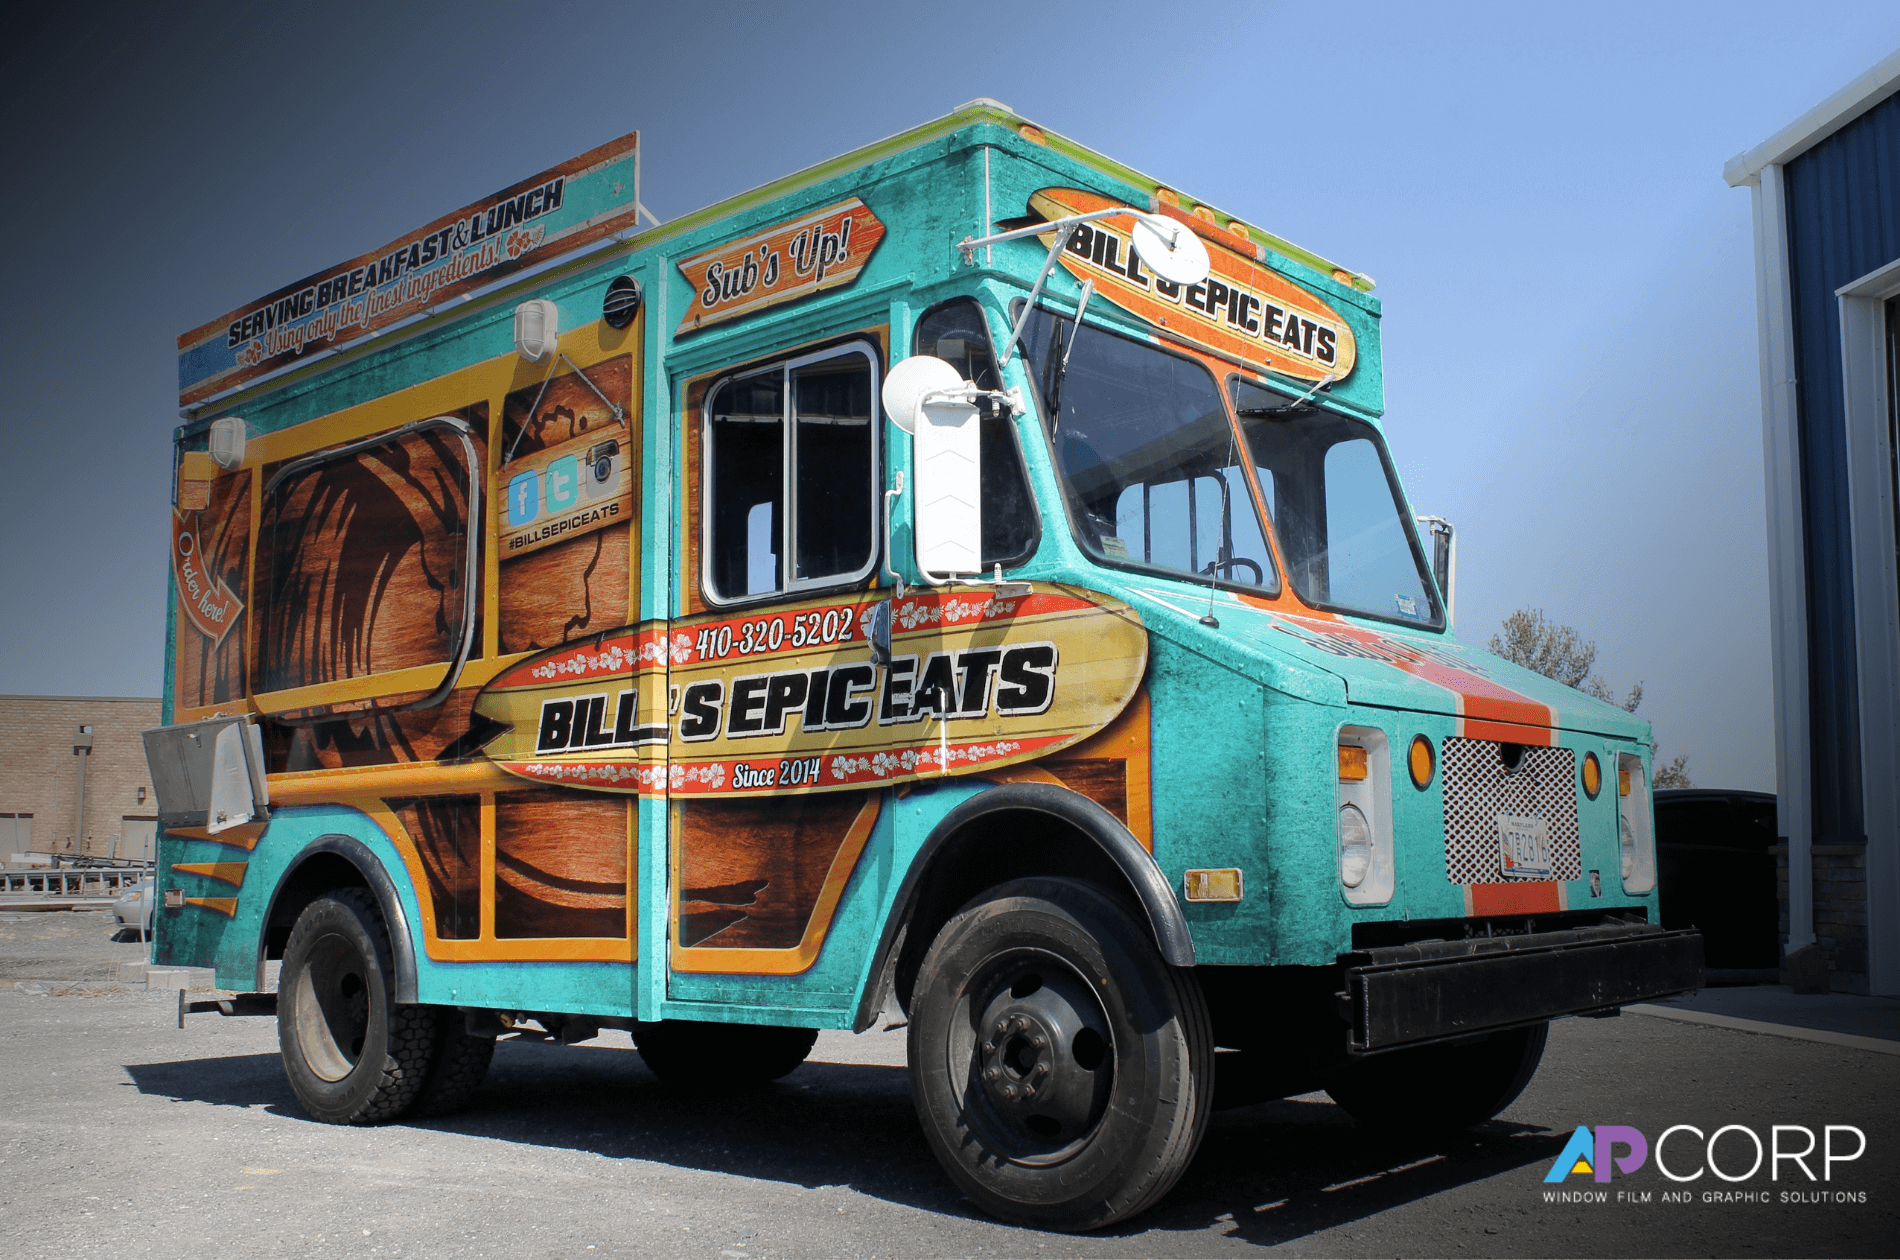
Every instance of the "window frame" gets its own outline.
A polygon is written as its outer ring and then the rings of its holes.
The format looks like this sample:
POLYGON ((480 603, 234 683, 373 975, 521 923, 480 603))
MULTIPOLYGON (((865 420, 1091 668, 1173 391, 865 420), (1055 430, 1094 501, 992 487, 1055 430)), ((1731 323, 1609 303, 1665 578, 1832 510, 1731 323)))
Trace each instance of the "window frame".
MULTIPOLYGON (((1027 340, 1029 327, 1025 320, 1022 347, 1017 359, 1022 365, 1037 412, 1038 426, 1051 467, 1072 544, 1084 558, 1094 565, 1272 600, 1281 597, 1291 586, 1283 570, 1278 542, 1249 460, 1240 467, 1267 550, 1264 577, 1271 580, 1256 585, 1210 575, 1204 575, 1130 559, 1117 559, 1091 550, 1082 540, 1084 536, 1075 519, 1075 508, 1050 437, 1051 420, 1039 375, 1032 366, 1027 340)), ((1144 340, 1131 331, 1085 318, 1081 323, 1092 330, 1194 365, 1204 371, 1218 394, 1238 451, 1245 453, 1245 435, 1238 426, 1231 397, 1222 386, 1222 377, 1207 363, 1196 356, 1144 340)), ((1053 319, 1077 322, 1074 316, 1037 303, 1053 319)), ((1018 297, 1010 302, 1011 312, 1018 318, 1027 299, 1018 297)))
POLYGON ((880 493, 883 483, 880 387, 883 364, 880 348, 867 338, 855 337, 820 349, 725 370, 710 381, 700 402, 699 589, 704 602, 711 608, 743 607, 857 585, 878 570, 882 550, 880 493), (801 366, 856 354, 867 362, 870 373, 870 449, 871 545, 866 565, 850 573, 799 580, 791 577, 798 516, 796 485, 796 399, 790 373, 801 366), (772 591, 729 597, 720 592, 713 581, 712 498, 717 473, 712 429, 714 404, 723 386, 740 378, 762 376, 774 370, 781 372, 783 437, 780 458, 781 523, 778 558, 778 586, 772 591))
MULTIPOLYGON (((999 564, 1006 570, 1012 570, 1032 561, 1040 548, 1044 531, 1044 523, 1040 500, 1029 472, 1027 450, 1015 418, 1011 417, 1004 422, 1016 452, 1017 465, 1030 507, 1033 523, 1024 548, 1013 556, 981 557, 986 565, 999 564)), ((911 354, 918 354, 917 332, 927 319, 942 309, 961 303, 973 304, 981 320, 998 389, 1006 388, 1003 368, 999 366, 994 330, 990 323, 991 307, 979 293, 966 293, 945 298, 933 303, 917 316, 910 328, 911 354)), ((1005 326, 1009 327, 1008 312, 1004 307, 1005 326)))
MULTIPOLYGON (((1439 635, 1449 633, 1450 623, 1435 575, 1418 536, 1417 522, 1381 427, 1368 419, 1325 404, 1316 396, 1308 404, 1327 416, 1365 427, 1372 439, 1396 508, 1433 614, 1429 620, 1411 619, 1310 598, 1294 579, 1290 560, 1287 564, 1283 588, 1308 607, 1349 617, 1360 618, 1439 635)), ((1234 373, 1225 376, 1224 398, 1245 446, 1250 448, 1249 436, 1239 422, 1239 387, 1243 385, 1283 398, 1289 404, 1300 396, 1274 384, 1234 373)), ((1276 549, 1284 549, 1278 520, 1266 508, 1264 483, 1260 488, 1260 506, 1276 549)), ((1247 449, 1248 464, 1258 470, 1251 450, 1247 449)))
POLYGON ((367 713, 395 713, 438 707, 452 694, 469 662, 481 654, 475 637, 485 610, 483 579, 486 533, 489 527, 485 456, 476 450, 474 425, 454 414, 440 414, 282 461, 256 497, 252 569, 253 604, 261 614, 268 589, 263 568, 263 522, 271 495, 293 477, 377 447, 392 444, 433 429, 447 429, 459 442, 466 464, 463 565, 463 616, 457 637, 460 642, 447 660, 380 670, 274 691, 255 690, 264 672, 264 617, 258 616, 250 702, 260 714, 289 725, 304 725, 367 713), (439 683, 418 700, 385 708, 374 704, 365 709, 313 717, 285 717, 307 708, 351 703, 347 700, 302 702, 302 697, 326 688, 345 687, 357 689, 377 680, 390 680, 394 692, 369 692, 367 698, 373 701, 411 688, 395 681, 419 671, 446 669, 439 683), (286 697, 298 697, 298 703, 285 703, 286 697))

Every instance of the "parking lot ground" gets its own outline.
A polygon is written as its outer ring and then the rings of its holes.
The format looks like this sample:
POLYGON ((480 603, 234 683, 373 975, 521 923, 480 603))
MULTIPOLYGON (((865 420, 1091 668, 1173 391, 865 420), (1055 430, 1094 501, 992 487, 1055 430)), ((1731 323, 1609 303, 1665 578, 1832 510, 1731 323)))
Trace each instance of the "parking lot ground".
MULTIPOLYGON (((928 1153, 911 1110, 902 1032, 823 1035, 811 1061, 771 1088, 727 1097, 680 1095, 654 1080, 621 1032, 573 1047, 507 1040, 469 1110, 447 1119, 355 1130, 313 1124, 299 1110, 279 1069, 274 1020, 196 1016, 178 1031, 174 995, 105 984, 0 989, 0 1251, 9 1256, 698 1256, 1003 1256, 1448 1255, 1464 1256, 1895 1255, 1900 1226, 1900 1057, 1643 1016, 1557 1022, 1538 1078, 1500 1119, 1464 1135, 1373 1140, 1321 1094, 1218 1114, 1196 1162, 1158 1208, 1109 1232, 1077 1237, 1014 1229, 981 1216, 953 1190, 928 1153), (1678 1185, 1647 1163, 1603 1186, 1580 1174, 1554 1186, 1543 1180, 1577 1125, 1629 1125, 1654 1141, 1677 1123, 1713 1132, 1737 1124, 1770 1142, 1774 1125, 1854 1125, 1866 1135, 1866 1153, 1813 1183, 1788 1163, 1730 1184, 1710 1172, 1678 1185)), ((1749 1137, 1730 1129, 1716 1149, 1718 1168, 1739 1174, 1753 1158, 1749 1137)), ((1704 1145, 1682 1132, 1670 1138, 1665 1160, 1681 1174, 1703 1166, 1704 1145)), ((1835 1134, 1837 1154, 1852 1148, 1852 1134, 1835 1134)))

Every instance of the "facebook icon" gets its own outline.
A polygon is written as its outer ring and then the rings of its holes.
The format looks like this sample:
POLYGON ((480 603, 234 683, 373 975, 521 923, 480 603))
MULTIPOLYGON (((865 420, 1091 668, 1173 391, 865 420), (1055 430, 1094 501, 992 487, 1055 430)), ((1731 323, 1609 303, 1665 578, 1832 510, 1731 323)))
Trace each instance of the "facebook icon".
POLYGON ((527 471, 516 476, 510 481, 507 492, 507 509, 509 526, 517 527, 530 523, 539 515, 540 501, 540 474, 536 471, 527 471))

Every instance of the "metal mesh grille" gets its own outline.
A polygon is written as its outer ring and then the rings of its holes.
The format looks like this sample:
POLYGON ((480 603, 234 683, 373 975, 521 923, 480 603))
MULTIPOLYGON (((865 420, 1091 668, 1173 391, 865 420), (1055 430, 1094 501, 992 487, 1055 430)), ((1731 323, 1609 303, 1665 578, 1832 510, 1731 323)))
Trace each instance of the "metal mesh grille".
POLYGON ((1561 748, 1527 747, 1517 770, 1508 773, 1499 756, 1499 742, 1453 737, 1443 741, 1442 764, 1447 878, 1456 885, 1505 882, 1500 857, 1497 817, 1500 813, 1543 818, 1548 830, 1553 879, 1562 880, 1581 878, 1581 865, 1573 751, 1561 748))

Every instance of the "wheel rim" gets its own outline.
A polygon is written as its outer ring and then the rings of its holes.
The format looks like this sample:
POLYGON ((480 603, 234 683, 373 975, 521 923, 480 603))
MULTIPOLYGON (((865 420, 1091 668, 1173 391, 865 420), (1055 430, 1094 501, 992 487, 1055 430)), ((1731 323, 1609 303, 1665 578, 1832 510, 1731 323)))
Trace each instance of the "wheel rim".
POLYGON ((342 1080, 355 1070, 368 1036, 370 1022, 368 965, 357 948, 344 937, 330 933, 314 943, 293 980, 292 998, 299 1047, 307 1067, 320 1078, 331 1083, 342 1080))
POLYGON ((1090 983, 1059 955, 1023 949, 998 956, 981 968, 964 989, 951 1028, 948 1064, 966 1121, 988 1150, 1018 1164, 1043 1165, 1062 1161, 1087 1140, 1106 1114, 1113 1090, 1114 1065, 1113 1036, 1106 1014, 1090 983))

